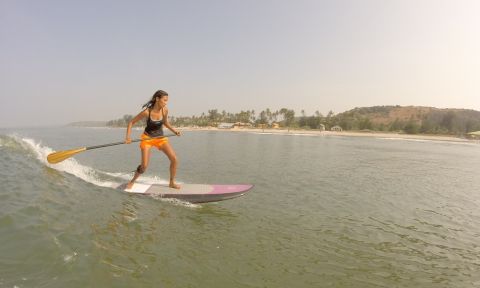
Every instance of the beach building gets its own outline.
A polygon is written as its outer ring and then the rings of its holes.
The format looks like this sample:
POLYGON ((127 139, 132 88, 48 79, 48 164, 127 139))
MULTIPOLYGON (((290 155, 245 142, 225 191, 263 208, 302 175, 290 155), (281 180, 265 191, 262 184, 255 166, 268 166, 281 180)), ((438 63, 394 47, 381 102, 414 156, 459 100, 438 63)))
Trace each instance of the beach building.
POLYGON ((221 129, 231 129, 233 128, 235 124, 233 123, 220 123, 219 125, 218 123, 218 128, 221 129))
POLYGON ((252 127, 252 124, 250 123, 241 122, 237 122, 233 124, 235 125, 233 126, 240 128, 248 128, 252 127))
POLYGON ((338 125, 331 127, 330 131, 331 130, 332 131, 336 131, 339 132, 344 130, 339 126, 338 125))
POLYGON ((319 126, 319 130, 321 131, 325 131, 326 129, 324 124, 320 124, 319 126))
POLYGON ((258 123, 257 128, 263 129, 267 128, 267 124, 259 124, 258 123))
POLYGON ((277 123, 272 123, 272 128, 274 129, 278 129, 279 128, 279 124, 277 123))
POLYGON ((473 132, 467 133, 467 138, 472 139, 480 139, 480 131, 477 131, 473 132))

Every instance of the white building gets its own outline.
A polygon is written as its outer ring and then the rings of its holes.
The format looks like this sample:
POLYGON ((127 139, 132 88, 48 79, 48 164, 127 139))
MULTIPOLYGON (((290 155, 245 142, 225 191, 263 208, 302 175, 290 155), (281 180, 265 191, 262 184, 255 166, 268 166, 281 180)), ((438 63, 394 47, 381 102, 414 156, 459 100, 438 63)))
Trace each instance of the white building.
POLYGON ((218 126, 219 129, 232 129, 234 127, 234 123, 220 123, 218 126))
POLYGON ((339 126, 338 125, 331 127, 330 131, 331 130, 332 131, 343 131, 343 129, 339 126))

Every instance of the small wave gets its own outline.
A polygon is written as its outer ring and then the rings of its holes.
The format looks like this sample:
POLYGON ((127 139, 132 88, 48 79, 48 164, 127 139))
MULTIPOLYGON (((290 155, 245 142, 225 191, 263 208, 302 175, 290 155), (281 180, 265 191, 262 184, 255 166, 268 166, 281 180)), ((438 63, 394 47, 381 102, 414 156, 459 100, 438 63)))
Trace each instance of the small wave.
POLYGON ((25 149, 25 147, 22 147, 21 142, 18 136, 14 135, 7 136, 5 135, 0 135, 0 147, 10 148, 15 150, 22 149, 22 148, 25 149))
POLYGON ((102 179, 102 174, 108 175, 108 173, 100 171, 90 167, 81 164, 73 158, 68 159, 56 164, 49 164, 46 156, 55 151, 49 147, 45 146, 31 138, 27 138, 16 135, 11 135, 7 136, 2 136, 0 139, 0 145, 14 149, 23 149, 26 153, 31 155, 44 165, 55 170, 68 173, 77 177, 89 183, 102 187, 116 188, 124 182, 114 180, 110 181, 102 179))
POLYGON ((163 198, 158 196, 152 195, 151 197, 157 200, 161 200, 160 201, 169 203, 177 206, 181 206, 189 208, 200 208, 203 206, 200 204, 190 203, 190 202, 179 200, 181 199, 169 198, 163 198))
POLYGON ((390 137, 379 137, 378 139, 386 140, 399 141, 419 142, 426 143, 450 144, 453 145, 467 145, 469 146, 478 145, 478 143, 465 141, 459 140, 441 140, 421 139, 410 138, 390 137))
POLYGON ((272 135, 276 133, 268 132, 250 132, 251 134, 264 135, 272 135))
POLYGON ((34 154, 39 161, 46 166, 56 170, 68 173, 77 177, 85 181, 101 187, 108 187, 113 188, 118 187, 121 183, 110 181, 105 181, 100 179, 99 175, 99 171, 87 166, 85 166, 79 163, 73 158, 67 159, 59 163, 53 165, 47 162, 47 156, 54 151, 49 147, 44 146, 40 143, 38 143, 34 140, 29 138, 21 138, 18 136, 11 136, 14 138, 26 149, 34 153, 34 154))
POLYGON ((317 134, 301 133, 293 133, 291 134, 286 134, 288 135, 297 136, 312 137, 322 136, 321 134, 317 134))
MULTIPOLYGON (((22 149, 33 156, 44 165, 58 171, 65 172, 75 176, 87 182, 101 187, 116 188, 128 181, 132 178, 134 172, 107 172, 98 170, 81 164, 73 158, 70 158, 56 164, 50 164, 47 160, 47 156, 54 151, 49 147, 45 146, 31 138, 26 138, 15 135, 11 135, 6 137, 2 136, 0 139, 0 145, 11 147, 15 149, 22 149), (114 178, 110 181, 101 178, 114 178)), ((138 181, 138 183, 149 184, 159 184, 166 185, 170 182, 157 176, 152 176, 144 175, 138 181)), ((157 198, 160 200, 172 203, 178 205, 196 208, 201 206, 182 201, 162 198, 157 198)), ((180 180, 178 183, 183 184, 180 180)))
POLYGON ((300 136, 311 137, 324 136, 321 134, 303 133, 287 132, 260 132, 255 131, 251 132, 247 132, 251 134, 262 135, 271 135, 288 136, 300 136))
POLYGON ((436 142, 443 143, 444 141, 433 140, 423 139, 404 138, 388 137, 380 137, 379 139, 385 140, 400 141, 418 142, 436 142))
POLYGON ((67 254, 63 255, 63 259, 65 263, 67 263, 71 262, 75 259, 78 254, 75 252, 71 253, 73 254, 67 254))

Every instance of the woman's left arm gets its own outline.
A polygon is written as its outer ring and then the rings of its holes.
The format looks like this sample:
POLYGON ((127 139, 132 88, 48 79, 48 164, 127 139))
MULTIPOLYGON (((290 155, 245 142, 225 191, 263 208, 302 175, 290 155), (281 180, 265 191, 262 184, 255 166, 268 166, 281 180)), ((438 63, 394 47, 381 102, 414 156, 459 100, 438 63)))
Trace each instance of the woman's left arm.
POLYGON ((179 136, 181 135, 181 133, 173 128, 170 124, 168 118, 168 109, 165 109, 165 114, 163 115, 164 123, 165 127, 166 127, 176 135, 179 136))

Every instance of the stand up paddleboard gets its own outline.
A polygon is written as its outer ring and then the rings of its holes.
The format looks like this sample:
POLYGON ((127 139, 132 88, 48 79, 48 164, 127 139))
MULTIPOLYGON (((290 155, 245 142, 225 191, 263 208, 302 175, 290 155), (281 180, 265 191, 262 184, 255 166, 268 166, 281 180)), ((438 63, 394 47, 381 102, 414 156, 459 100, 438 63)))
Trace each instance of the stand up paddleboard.
POLYGON ((127 184, 122 184, 117 188, 126 192, 140 194, 150 195, 162 198, 172 198, 193 203, 200 203, 221 201, 231 199, 242 196, 250 190, 254 185, 247 184, 247 185, 225 185, 189 184, 182 184, 180 189, 171 188, 166 185, 154 184, 149 184, 135 183, 131 189, 125 189, 127 184))

